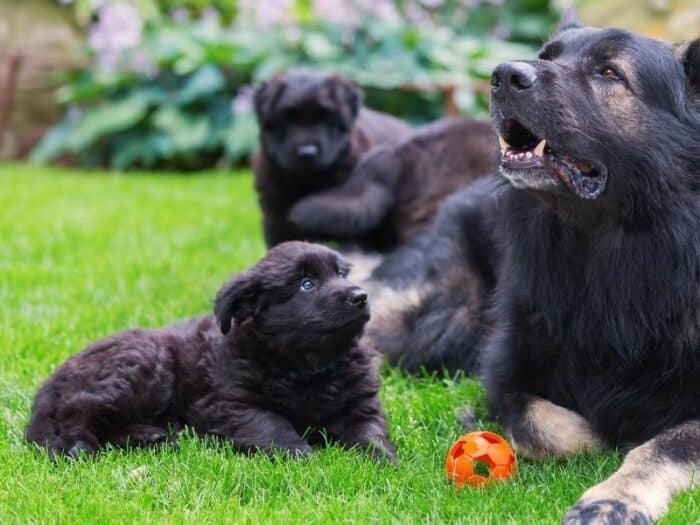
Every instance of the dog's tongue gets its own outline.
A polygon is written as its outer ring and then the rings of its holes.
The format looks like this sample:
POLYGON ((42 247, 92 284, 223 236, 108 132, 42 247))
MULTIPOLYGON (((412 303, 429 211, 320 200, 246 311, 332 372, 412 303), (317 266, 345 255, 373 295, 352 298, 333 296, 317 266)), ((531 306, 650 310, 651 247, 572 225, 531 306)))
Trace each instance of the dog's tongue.
MULTIPOLYGON (((557 163, 554 168, 555 175, 574 193, 580 197, 587 199, 594 198, 602 190, 601 185, 605 182, 597 177, 592 177, 586 176, 577 171, 568 169, 561 163, 557 163)), ((588 172, 592 168, 584 162, 580 168, 578 162, 573 165, 578 169, 584 168, 588 172)))

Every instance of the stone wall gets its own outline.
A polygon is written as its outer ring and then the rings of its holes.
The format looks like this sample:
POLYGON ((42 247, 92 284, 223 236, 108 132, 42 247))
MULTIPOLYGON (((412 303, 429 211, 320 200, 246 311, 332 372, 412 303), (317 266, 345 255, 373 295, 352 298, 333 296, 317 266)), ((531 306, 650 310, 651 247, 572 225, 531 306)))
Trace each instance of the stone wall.
POLYGON ((56 0, 0 0, 0 106, 7 93, 9 71, 13 60, 19 71, 15 95, 8 112, 0 108, 0 134, 0 158, 23 156, 43 131, 61 119, 62 113, 56 102, 55 94, 58 78, 57 71, 76 55, 82 40, 79 30, 72 23, 70 8, 62 7, 56 0))
POLYGON ((684 41, 700 37, 700 0, 587 0, 579 9, 580 16, 588 23, 598 26, 611 26, 620 27, 668 41, 684 41))

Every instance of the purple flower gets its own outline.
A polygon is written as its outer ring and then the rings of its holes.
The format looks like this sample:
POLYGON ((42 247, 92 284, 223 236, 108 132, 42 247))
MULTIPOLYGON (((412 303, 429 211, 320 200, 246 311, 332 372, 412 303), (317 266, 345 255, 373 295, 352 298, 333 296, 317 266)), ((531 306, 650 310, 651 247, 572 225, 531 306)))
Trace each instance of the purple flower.
POLYGON ((208 6, 202 13, 202 20, 206 25, 211 26, 218 27, 220 24, 221 16, 219 10, 212 6, 208 6))
POLYGON ((142 51, 137 49, 129 52, 128 57, 128 67, 133 71, 141 74, 151 79, 155 78, 158 73, 158 69, 148 55, 142 51))
POLYGON ((112 69, 118 66, 124 52, 135 48, 141 44, 144 24, 139 12, 133 5, 120 2, 104 2, 97 12, 98 20, 91 28, 89 38, 89 44, 97 56, 98 65, 104 69, 112 69))
POLYGON ((359 21, 356 10, 352 8, 352 1, 324 0, 312 0, 312 9, 317 18, 326 22, 343 25, 356 25, 359 21))
MULTIPOLYGON (((412 23, 416 25, 421 25, 429 22, 431 18, 429 11, 422 6, 417 3, 412 2, 404 5, 404 11, 408 20, 412 23)), ((419 3, 424 4, 424 2, 422 1, 419 3)), ((443 0, 439 0, 440 2, 443 0)))
POLYGON ((232 102, 231 109, 234 116, 238 116, 252 112, 254 101, 254 88, 250 85, 245 84, 239 87, 235 96, 232 102))
POLYGON ((294 4, 294 0, 240 0, 238 6, 239 14, 239 18, 246 23, 250 23, 256 27, 263 29, 268 29, 288 24, 292 22, 292 15, 291 11, 294 4))
POLYGON ((502 24, 498 24, 492 28, 491 33, 494 37, 501 39, 506 39, 510 37, 511 32, 510 28, 506 25, 501 23, 502 24))
POLYGON ((347 27, 356 28, 366 19, 378 19, 385 22, 393 23, 401 20, 401 15, 393 0, 312 0, 312 8, 317 18, 328 22, 342 25, 347 27))
POLYGON ((182 23, 187 22, 190 18, 190 14, 189 10, 185 7, 181 6, 175 6, 170 11, 170 17, 174 22, 178 23, 182 23))
POLYGON ((378 19, 385 22, 392 23, 399 21, 401 17, 396 5, 393 0, 354 0, 354 4, 361 10, 366 17, 378 19))

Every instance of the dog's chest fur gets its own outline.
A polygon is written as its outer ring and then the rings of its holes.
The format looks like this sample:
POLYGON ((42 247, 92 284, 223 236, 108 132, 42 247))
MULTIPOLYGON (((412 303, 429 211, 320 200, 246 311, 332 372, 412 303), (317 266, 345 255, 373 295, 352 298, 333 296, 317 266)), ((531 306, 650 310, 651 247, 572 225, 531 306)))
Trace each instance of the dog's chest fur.
POLYGON ((583 414, 605 438, 615 443, 641 440, 700 413, 700 368, 700 230, 673 221, 688 221, 688 217, 669 217, 667 223, 651 228, 612 227, 595 234, 576 230, 551 214, 526 212, 514 205, 508 222, 510 246, 502 272, 500 292, 519 311, 531 344, 524 351, 539 354, 537 361, 549 365, 532 371, 533 385, 538 394, 583 414))

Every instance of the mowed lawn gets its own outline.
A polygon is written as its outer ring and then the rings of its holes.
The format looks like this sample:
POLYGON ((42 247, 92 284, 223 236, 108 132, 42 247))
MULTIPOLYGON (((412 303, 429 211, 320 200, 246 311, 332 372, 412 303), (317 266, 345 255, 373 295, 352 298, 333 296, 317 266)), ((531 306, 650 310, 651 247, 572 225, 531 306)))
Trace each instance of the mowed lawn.
MULTIPOLYGON (((34 391, 59 363, 91 341, 131 326, 155 327, 210 310, 212 296, 226 277, 254 263, 265 251, 259 227, 260 218, 249 174, 155 175, 114 175, 0 164, 0 523, 253 523, 556 523, 586 487, 605 478, 617 468, 621 458, 612 454, 541 463, 522 461, 515 480, 484 490, 454 490, 445 480, 444 454, 461 431, 454 412, 466 402, 483 414, 483 391, 470 379, 409 378, 393 370, 384 370, 382 394, 401 462, 398 467, 376 464, 360 454, 332 448, 318 451, 309 461, 237 456, 228 446, 183 435, 178 445, 151 451, 111 451, 77 462, 52 462, 24 441, 23 434, 34 391)), ((700 491, 678 497, 665 523, 696 523, 700 517, 700 491)))

